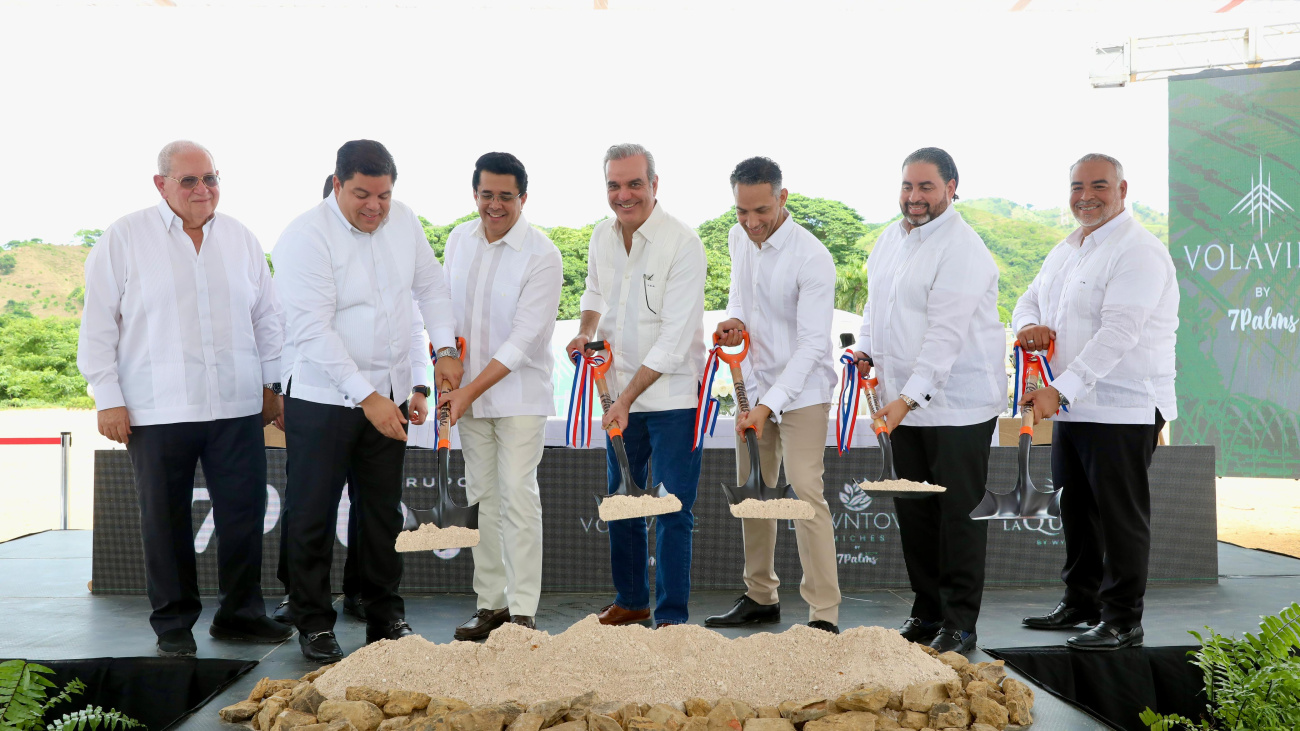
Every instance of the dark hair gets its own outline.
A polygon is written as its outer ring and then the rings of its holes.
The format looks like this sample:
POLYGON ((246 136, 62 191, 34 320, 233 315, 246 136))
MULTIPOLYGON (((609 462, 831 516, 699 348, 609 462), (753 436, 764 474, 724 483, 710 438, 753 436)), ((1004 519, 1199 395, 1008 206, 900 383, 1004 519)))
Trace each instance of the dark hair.
POLYGON ((484 154, 477 159, 472 179, 473 190, 477 191, 482 172, 486 171, 494 174, 514 176, 518 190, 521 196, 527 193, 527 174, 523 164, 513 154, 502 152, 490 152, 484 154))
POLYGON ((394 160, 388 150, 379 142, 364 139, 349 141, 339 148, 336 158, 336 166, 334 174, 342 184, 356 174, 374 177, 390 176, 395 184, 397 172, 394 160))
MULTIPOLYGON (((950 181, 959 182, 959 175, 954 161, 950 154, 941 148, 933 147, 925 147, 917 150, 910 154, 904 161, 902 167, 906 168, 910 164, 921 162, 934 164, 945 184, 950 181)), ((958 198, 955 192, 952 198, 955 202, 958 198)))
POLYGON ((778 193, 782 187, 782 171, 776 162, 766 157, 756 156, 747 159, 739 163, 731 173, 730 182, 733 187, 739 184, 745 185, 770 184, 774 194, 778 193))
POLYGON ((323 198, 327 198, 333 191, 333 186, 334 176, 332 173, 326 176, 323 192, 323 198))

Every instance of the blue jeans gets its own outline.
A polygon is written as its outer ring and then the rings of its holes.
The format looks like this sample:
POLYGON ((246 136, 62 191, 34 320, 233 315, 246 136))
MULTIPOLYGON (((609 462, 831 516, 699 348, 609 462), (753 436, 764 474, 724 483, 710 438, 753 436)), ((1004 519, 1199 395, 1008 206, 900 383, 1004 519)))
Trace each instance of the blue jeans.
MULTIPOLYGON (((677 496, 682 504, 681 512, 655 516, 656 538, 656 604, 654 616, 655 623, 685 623, 688 619, 694 505, 701 469, 702 450, 692 450, 695 409, 677 409, 664 411, 631 413, 623 438, 633 478, 639 486, 646 489, 647 467, 652 466, 656 484, 662 483, 668 493, 677 496)), ((614 603, 627 610, 643 610, 649 608, 649 567, 647 518, 634 518, 609 522, 612 577, 617 592, 614 603)), ((621 472, 612 445, 607 442, 607 468, 608 490, 612 494, 621 481, 621 472)))

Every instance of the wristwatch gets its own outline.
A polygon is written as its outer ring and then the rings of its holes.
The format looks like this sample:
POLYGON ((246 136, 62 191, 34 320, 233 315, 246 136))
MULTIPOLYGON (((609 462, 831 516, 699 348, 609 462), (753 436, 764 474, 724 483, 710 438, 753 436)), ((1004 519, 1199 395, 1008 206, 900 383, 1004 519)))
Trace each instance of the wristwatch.
POLYGON ((915 400, 908 396, 900 393, 900 397, 908 407, 911 412, 919 408, 919 404, 915 400))
POLYGON ((1068 407, 1070 402, 1066 396, 1058 390, 1059 403, 1059 407, 1068 407))
POLYGON ((424 385, 413 386, 412 391, 414 393, 418 393, 428 398, 431 392, 429 386, 424 385))
POLYGON ((458 357, 458 352, 456 348, 448 346, 438 350, 435 356, 435 359, 446 357, 458 357))
POLYGON ((276 395, 282 395, 282 387, 280 382, 275 382, 273 383, 264 383, 263 386, 264 389, 272 391, 276 395))

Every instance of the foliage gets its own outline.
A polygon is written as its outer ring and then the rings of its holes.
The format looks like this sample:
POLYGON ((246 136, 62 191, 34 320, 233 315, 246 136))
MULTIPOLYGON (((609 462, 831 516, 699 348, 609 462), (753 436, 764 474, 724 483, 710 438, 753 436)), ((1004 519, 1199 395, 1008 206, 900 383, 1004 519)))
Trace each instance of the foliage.
POLYGON ((40 238, 31 238, 33 239, 21 240, 11 240, 0 247, 0 249, 8 250, 25 246, 44 244, 43 240, 40 238))
POLYGON ((792 192, 788 197, 786 206, 794 220, 814 234, 830 251, 837 265, 861 264, 866 257, 866 252, 860 242, 870 229, 856 211, 842 202, 821 198, 811 198, 792 192))
POLYGON ((1008 313, 1005 323, 1010 321, 1009 313, 1013 311, 1019 297, 1033 280, 1047 254, 1069 232, 1027 218, 1002 216, 969 204, 961 203, 956 206, 965 220, 982 238, 998 265, 1000 271, 998 305, 999 311, 1008 313))
MULTIPOLYGON (((57 687, 45 676, 54 672, 47 667, 17 659, 0 663, 0 728, 28 731, 41 728, 45 716, 51 708, 59 704, 70 702, 72 696, 83 693, 86 687, 79 679, 73 679, 54 697, 50 699, 47 689, 57 687)), ((100 707, 88 707, 79 711, 64 715, 45 726, 46 731, 81 731, 86 728, 96 731, 102 726, 108 731, 141 727, 140 723, 115 710, 105 711, 100 707)))
POLYGON ((271 275, 274 276, 274 266, 272 256, 270 252, 266 252, 264 256, 271 275))
POLYGON ((564 280, 557 319, 566 320, 580 318, 580 300, 585 288, 585 279, 587 272, 587 256, 589 242, 596 224, 592 223, 577 229, 561 226, 543 229, 561 253, 564 280))
POLYGON ((80 241, 83 246, 90 247, 94 246, 103 233, 103 229, 80 229, 74 234, 74 238, 80 241))
POLYGON ((705 249, 707 268, 705 288, 705 311, 725 309, 728 303, 731 266, 729 247, 729 231, 737 222, 734 206, 728 211, 717 217, 701 224, 696 229, 705 249))
POLYGON ((865 262, 860 265, 843 265, 837 266, 837 275, 835 289, 835 308, 857 314, 861 313, 867 300, 868 288, 867 267, 865 262))
POLYGON ((0 275, 5 275, 10 274, 15 270, 17 261, 12 253, 4 253, 0 255, 0 275))
POLYGON ((1300 603, 1293 603, 1276 615, 1263 617, 1258 635, 1248 633, 1241 639, 1222 635, 1206 626, 1206 636, 1194 631, 1190 632, 1201 644, 1201 648, 1191 653, 1192 664, 1202 669, 1210 717, 1197 722, 1175 714, 1161 715, 1148 708, 1139 716, 1142 722, 1155 731, 1172 731, 1179 728, 1266 731, 1292 731, 1300 726, 1300 603))
POLYGON ((0 407, 59 406, 75 408, 93 408, 94 402, 86 393, 87 384, 77 368, 76 359, 79 319, 55 317, 40 319, 5 314, 0 316, 0 407))
POLYGON ((418 218, 424 230, 425 235, 436 256, 441 260, 444 252, 447 239, 452 230, 462 223, 478 218, 478 212, 473 212, 457 219, 449 224, 439 226, 433 224, 421 215, 418 218))

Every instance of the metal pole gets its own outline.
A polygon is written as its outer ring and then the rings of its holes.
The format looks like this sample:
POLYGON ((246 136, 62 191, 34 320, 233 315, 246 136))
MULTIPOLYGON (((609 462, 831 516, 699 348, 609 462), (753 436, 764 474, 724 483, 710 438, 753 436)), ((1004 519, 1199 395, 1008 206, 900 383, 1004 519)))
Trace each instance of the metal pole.
POLYGON ((61 466, 61 513, 60 530, 68 530, 69 503, 69 479, 71 432, 61 432, 61 451, 62 455, 61 466))

